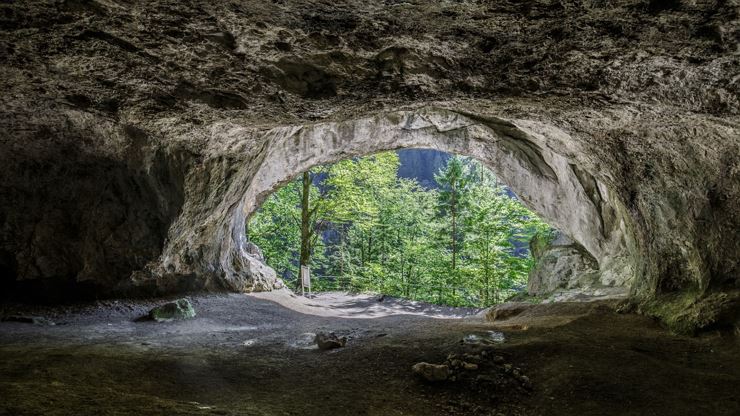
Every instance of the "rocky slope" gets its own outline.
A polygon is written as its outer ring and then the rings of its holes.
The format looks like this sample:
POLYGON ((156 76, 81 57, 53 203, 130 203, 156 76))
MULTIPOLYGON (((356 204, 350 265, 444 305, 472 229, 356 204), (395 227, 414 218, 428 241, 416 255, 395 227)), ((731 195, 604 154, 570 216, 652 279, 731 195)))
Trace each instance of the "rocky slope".
POLYGON ((634 303, 685 331, 736 315, 740 250, 740 75, 738 1, 621 0, 615 1, 378 1, 162 1, 71 0, 10 2, 0 5, 0 83, 5 93, 0 98, 0 265, 4 294, 66 297, 159 293, 192 289, 262 290, 274 287, 274 277, 244 249, 243 221, 267 192, 311 164, 382 149, 434 144, 481 158, 505 178, 522 199, 585 247, 603 269, 631 286, 634 303))

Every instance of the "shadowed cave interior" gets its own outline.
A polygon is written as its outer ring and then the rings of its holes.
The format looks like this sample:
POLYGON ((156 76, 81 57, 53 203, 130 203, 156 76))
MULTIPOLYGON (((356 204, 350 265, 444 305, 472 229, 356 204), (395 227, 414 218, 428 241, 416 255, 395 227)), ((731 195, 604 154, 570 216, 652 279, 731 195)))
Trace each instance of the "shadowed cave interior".
MULTIPOLYGON (((35 1, 0 4, 0 124, 0 415, 138 414, 317 415, 566 415, 579 414, 734 415, 740 412, 736 388, 740 383, 740 102, 739 18, 737 1, 636 0, 598 1, 341 1, 35 1), (477 286, 475 297, 423 297, 381 285, 338 287, 301 297, 295 277, 269 266, 281 252, 274 234, 256 235, 247 226, 284 186, 296 186, 309 169, 428 148, 484 165, 524 205, 559 233, 518 243, 532 255, 516 286, 491 297, 477 286)), ((395 215, 410 215, 414 206, 428 210, 428 243, 411 259, 446 265, 460 234, 460 273, 478 274, 485 267, 473 248, 488 223, 460 214, 462 231, 450 231, 450 190, 439 184, 426 204, 382 205, 395 215)), ((380 213, 346 200, 369 198, 379 187, 359 185, 334 199, 338 186, 312 190, 333 203, 335 221, 341 210, 380 213)), ((390 270, 391 255, 345 265, 366 278, 390 270)), ((400 192, 400 180, 441 161, 399 159, 392 192, 400 192)), ((390 171, 370 166, 363 178, 348 165, 349 184, 364 184, 390 171)), ((300 215, 301 203, 285 203, 282 207, 300 215)))

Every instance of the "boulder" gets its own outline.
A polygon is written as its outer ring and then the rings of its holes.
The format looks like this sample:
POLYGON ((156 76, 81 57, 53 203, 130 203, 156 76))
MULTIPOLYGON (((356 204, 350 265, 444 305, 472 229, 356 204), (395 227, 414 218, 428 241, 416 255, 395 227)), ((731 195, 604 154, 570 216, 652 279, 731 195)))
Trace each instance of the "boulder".
POLYGON ((315 338, 315 341, 318 346, 320 350, 326 350, 344 347, 346 345, 347 339, 346 337, 339 337, 334 333, 332 332, 327 334, 323 333, 318 333, 315 338))
POLYGON ((190 301, 186 298, 182 298, 154 308, 149 312, 149 318, 158 322, 166 322, 181 319, 187 319, 194 318, 196 315, 195 311, 190 301))
POLYGON ((449 367, 445 365, 432 364, 424 362, 416 363, 412 368, 412 372, 426 381, 433 382, 445 381, 450 377, 451 373, 449 367))

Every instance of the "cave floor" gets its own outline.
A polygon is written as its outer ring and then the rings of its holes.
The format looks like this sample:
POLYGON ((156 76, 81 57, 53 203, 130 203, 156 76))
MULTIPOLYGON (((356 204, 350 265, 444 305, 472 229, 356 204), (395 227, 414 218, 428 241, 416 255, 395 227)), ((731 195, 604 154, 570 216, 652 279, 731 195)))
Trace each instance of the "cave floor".
POLYGON ((648 317, 614 312, 614 302, 533 306, 529 313, 498 323, 488 323, 474 310, 446 308, 385 298, 381 303, 375 297, 329 294, 306 300, 281 293, 264 295, 196 295, 190 297, 198 314, 195 319, 165 323, 134 322, 158 301, 110 301, 62 307, 2 306, 2 314, 17 313, 44 315, 58 324, 49 326, 12 322, 0 322, 0 415, 510 415, 740 415, 740 344, 735 336, 711 332, 695 338, 671 335, 648 317), (442 363, 450 353, 468 353, 481 358, 478 369, 461 372, 457 380, 430 384, 418 380, 409 369, 419 361, 442 363), (350 337, 345 348, 321 352, 311 343, 312 333, 331 331, 350 337), (496 357, 530 378, 531 389, 513 380, 496 357), (484 345, 462 344, 461 340, 472 333, 489 342, 484 345), (489 331, 502 331, 506 340, 490 341, 489 331))

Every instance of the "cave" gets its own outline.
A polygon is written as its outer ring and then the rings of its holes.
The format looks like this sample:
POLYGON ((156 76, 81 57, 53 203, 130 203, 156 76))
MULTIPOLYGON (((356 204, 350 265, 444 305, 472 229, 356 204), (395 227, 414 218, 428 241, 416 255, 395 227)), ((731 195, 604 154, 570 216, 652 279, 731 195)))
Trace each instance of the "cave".
POLYGON ((735 2, 584 1, 574 5, 561 2, 334 2, 291 0, 267 4, 251 1, 67 1, 2 4, 0 128, 0 348, 7 359, 0 368, 0 414, 160 413, 279 414, 293 413, 518 414, 737 414, 740 404, 730 390, 740 379, 737 351, 740 322, 740 74, 738 8, 735 2), (599 286, 624 289, 621 299, 566 301, 510 301, 483 311, 435 311, 393 299, 384 304, 364 294, 348 305, 330 298, 322 308, 290 293, 274 271, 249 247, 245 225, 268 195, 311 167, 384 151, 424 147, 475 158, 496 173, 528 207, 564 233, 597 265, 599 286), (344 336, 347 345, 325 354, 303 345, 307 335, 324 331, 344 336), (150 309, 179 298, 167 311, 196 308, 186 319, 158 324, 150 309), (412 368, 443 371, 443 380, 419 380, 412 368), (220 387, 243 394, 242 402, 219 394, 220 387), (383 382, 401 388, 384 400, 383 382), (287 386, 303 379, 311 381, 305 389, 287 386), (245 361, 230 368, 230 355, 245 361), (101 373, 100 386, 88 381, 101 373))

